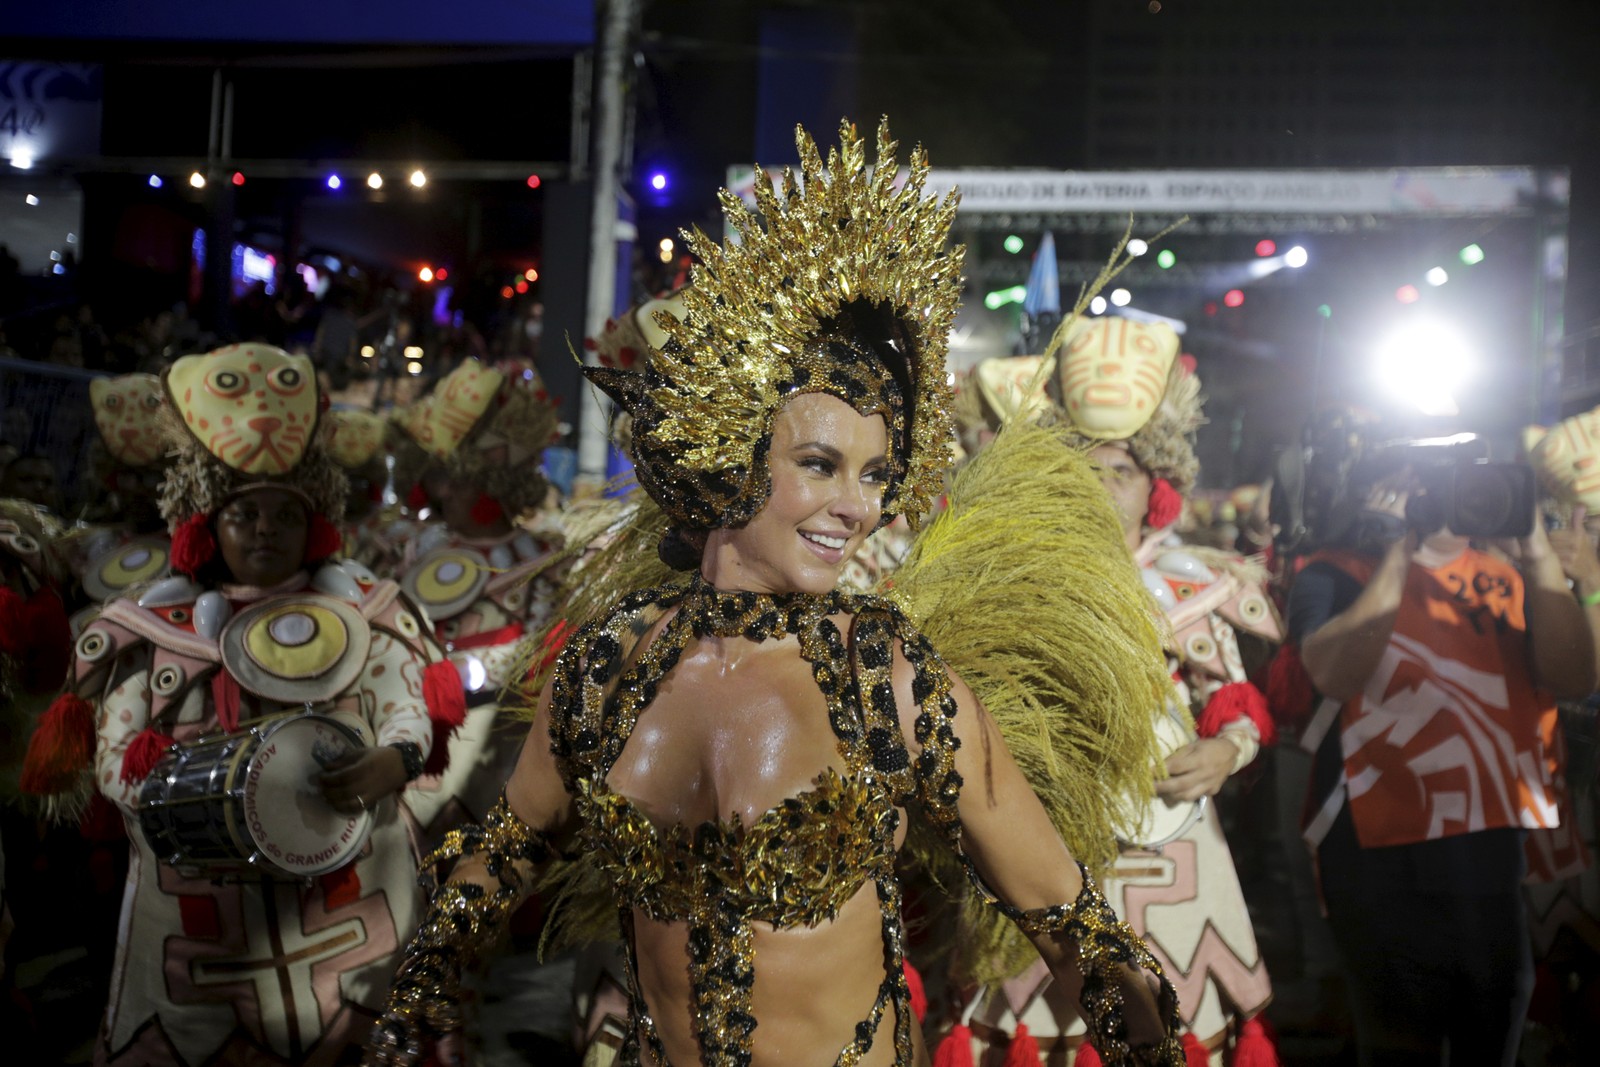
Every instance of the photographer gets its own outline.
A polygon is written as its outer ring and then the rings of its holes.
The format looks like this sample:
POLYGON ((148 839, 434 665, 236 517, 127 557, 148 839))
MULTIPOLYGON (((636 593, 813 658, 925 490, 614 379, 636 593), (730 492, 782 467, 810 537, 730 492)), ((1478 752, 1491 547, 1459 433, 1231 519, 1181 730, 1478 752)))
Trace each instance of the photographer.
POLYGON ((1346 547, 1317 553, 1295 581, 1289 603, 1290 636, 1322 701, 1302 741, 1315 755, 1306 839, 1317 851, 1323 897, 1348 980, 1361 1063, 1514 1063, 1533 980, 1526 916, 1520 893, 1525 831, 1557 823, 1543 741, 1554 727, 1556 699, 1584 697, 1595 685, 1595 657, 1588 626, 1541 524, 1502 548, 1515 565, 1476 548, 1449 527, 1412 464, 1373 483, 1346 547))

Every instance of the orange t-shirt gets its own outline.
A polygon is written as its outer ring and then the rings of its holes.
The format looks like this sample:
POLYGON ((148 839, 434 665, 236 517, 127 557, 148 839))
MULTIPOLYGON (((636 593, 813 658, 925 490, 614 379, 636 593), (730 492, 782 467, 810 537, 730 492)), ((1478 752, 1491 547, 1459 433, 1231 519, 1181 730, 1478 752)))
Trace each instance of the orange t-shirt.
MULTIPOLYGON (((1511 565, 1470 548, 1448 564, 1430 570, 1413 562, 1389 645, 1362 694, 1341 708, 1339 730, 1351 814, 1360 844, 1368 848, 1412 843, 1494 828, 1545 828, 1559 825, 1549 744, 1558 727, 1554 701, 1536 687, 1530 674, 1522 578, 1511 565)), ((1341 552, 1320 557, 1365 584, 1374 568, 1371 560, 1341 552)))

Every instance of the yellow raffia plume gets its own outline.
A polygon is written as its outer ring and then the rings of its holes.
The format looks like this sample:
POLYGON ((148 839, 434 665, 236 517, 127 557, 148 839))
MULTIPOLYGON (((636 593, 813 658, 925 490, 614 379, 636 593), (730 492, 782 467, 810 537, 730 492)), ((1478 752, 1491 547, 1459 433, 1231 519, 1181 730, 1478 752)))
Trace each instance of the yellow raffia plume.
MULTIPOLYGON (((1097 875, 1109 869, 1117 854, 1113 825, 1153 795, 1152 772, 1160 757, 1151 717, 1171 692, 1155 615, 1106 493, 1085 454, 1070 445, 1062 428, 1012 422, 957 475, 950 492, 950 506, 917 538, 904 565, 888 579, 889 592, 994 716, 1009 748, 1074 855, 1097 875)), ((1038 956, 1013 925, 971 893, 946 844, 925 833, 914 833, 909 847, 933 880, 960 899, 953 974, 962 982, 997 982, 1025 970, 1038 956)))

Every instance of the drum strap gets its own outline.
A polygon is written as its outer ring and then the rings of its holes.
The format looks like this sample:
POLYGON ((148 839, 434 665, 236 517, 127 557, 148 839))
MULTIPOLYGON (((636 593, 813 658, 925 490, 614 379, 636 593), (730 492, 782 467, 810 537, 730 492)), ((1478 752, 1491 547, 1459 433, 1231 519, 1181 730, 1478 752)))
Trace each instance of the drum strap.
POLYGON ((220 726, 224 733, 233 733, 237 731, 242 693, 239 683, 226 668, 220 668, 212 675, 211 684, 214 709, 220 726))

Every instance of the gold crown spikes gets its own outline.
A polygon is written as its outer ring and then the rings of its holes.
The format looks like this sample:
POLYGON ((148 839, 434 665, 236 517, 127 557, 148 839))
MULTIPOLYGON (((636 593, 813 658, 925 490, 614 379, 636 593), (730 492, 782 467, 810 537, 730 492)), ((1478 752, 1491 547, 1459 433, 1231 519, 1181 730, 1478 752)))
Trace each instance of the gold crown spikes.
POLYGON ((894 506, 916 524, 931 508, 950 458, 952 399, 943 364, 959 299, 962 250, 943 247, 959 201, 954 190, 939 201, 922 197, 929 169, 921 147, 911 153, 906 181, 896 190, 895 144, 884 121, 877 132, 877 165, 869 175, 865 146, 853 124, 841 124, 840 144, 823 160, 809 135, 797 128, 801 176, 786 168, 779 187, 758 179, 755 194, 759 218, 726 189, 719 198, 737 238, 719 246, 698 229, 683 235, 699 261, 684 297, 685 320, 655 317, 669 339, 652 358, 639 406, 636 444, 703 473, 751 471, 765 458, 759 454, 774 412, 792 389, 797 361, 820 338, 820 328, 857 300, 890 307, 910 336, 913 396, 905 398, 914 415, 905 484, 894 506))

